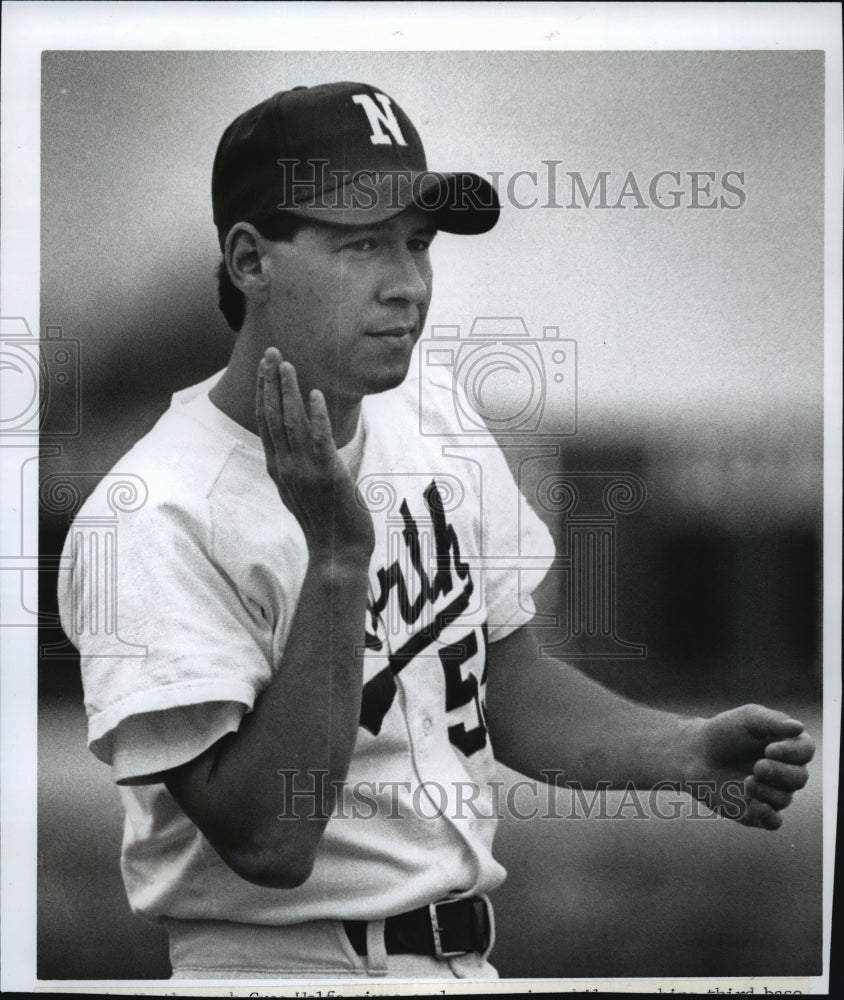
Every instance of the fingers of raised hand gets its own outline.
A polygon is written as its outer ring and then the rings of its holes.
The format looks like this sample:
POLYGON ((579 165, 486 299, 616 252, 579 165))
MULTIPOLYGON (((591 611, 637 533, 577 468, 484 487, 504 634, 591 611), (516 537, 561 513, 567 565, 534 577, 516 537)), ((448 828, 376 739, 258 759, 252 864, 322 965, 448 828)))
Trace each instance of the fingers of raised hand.
POLYGON ((282 361, 278 367, 281 392, 283 426, 288 446, 292 452, 297 453, 310 448, 310 423, 306 414, 299 387, 295 369, 289 362, 282 361))
POLYGON ((314 456, 317 461, 323 464, 329 463, 333 456, 335 449, 331 424, 323 394, 318 390, 314 389, 311 393, 309 402, 310 418, 310 427, 314 456))
POLYGON ((310 423, 303 404, 294 367, 288 362, 282 360, 280 353, 276 348, 269 348, 263 357, 259 367, 256 398, 256 415, 259 433, 269 458, 271 452, 274 458, 284 458, 311 448, 311 434, 310 423))
POLYGON ((259 369, 256 394, 256 417, 259 434, 264 450, 268 474, 274 478, 277 472, 276 448, 269 424, 267 409, 265 405, 265 396, 269 391, 267 387, 268 376, 263 363, 259 369))
POLYGON ((272 352, 268 351, 263 358, 259 367, 256 398, 256 416, 261 437, 266 449, 269 444, 275 450, 286 446, 283 424, 283 406, 279 370, 280 356, 277 351, 272 352))

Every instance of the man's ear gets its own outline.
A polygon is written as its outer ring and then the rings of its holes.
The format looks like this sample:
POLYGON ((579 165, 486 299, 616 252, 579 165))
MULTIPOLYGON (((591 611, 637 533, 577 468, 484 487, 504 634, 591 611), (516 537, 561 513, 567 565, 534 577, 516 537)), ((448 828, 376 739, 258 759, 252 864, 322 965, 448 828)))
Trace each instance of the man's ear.
POLYGON ((270 280, 265 267, 264 255, 266 240, 253 225, 245 222, 238 222, 228 233, 224 247, 224 259, 231 281, 245 296, 264 300, 270 280))

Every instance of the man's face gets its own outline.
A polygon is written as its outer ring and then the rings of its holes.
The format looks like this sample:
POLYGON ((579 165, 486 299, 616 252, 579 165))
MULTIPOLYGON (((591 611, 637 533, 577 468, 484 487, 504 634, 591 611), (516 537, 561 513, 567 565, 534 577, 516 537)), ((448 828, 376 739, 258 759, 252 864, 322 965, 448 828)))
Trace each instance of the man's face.
POLYGON ((311 388, 320 388, 329 400, 355 403, 364 395, 384 391, 402 383, 407 373, 413 348, 421 335, 431 297, 432 275, 428 249, 435 233, 428 218, 417 209, 409 209, 386 221, 367 227, 304 224, 292 241, 273 243, 269 252, 271 288, 268 310, 270 342, 278 346, 284 358, 294 364, 304 396, 311 388))

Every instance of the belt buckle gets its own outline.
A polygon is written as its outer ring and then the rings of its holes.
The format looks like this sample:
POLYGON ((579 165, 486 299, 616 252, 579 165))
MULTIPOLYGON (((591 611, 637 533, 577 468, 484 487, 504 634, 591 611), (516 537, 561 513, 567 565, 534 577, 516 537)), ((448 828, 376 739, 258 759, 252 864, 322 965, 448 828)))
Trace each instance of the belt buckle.
POLYGON ((467 954, 471 951, 485 952, 489 943, 491 922, 488 901, 485 895, 469 899, 460 897, 429 904, 429 913, 433 936, 435 958, 442 960, 467 954), (473 948, 450 951, 444 950, 441 933, 443 929, 439 922, 438 908, 451 905, 469 903, 474 910, 473 931, 473 948))

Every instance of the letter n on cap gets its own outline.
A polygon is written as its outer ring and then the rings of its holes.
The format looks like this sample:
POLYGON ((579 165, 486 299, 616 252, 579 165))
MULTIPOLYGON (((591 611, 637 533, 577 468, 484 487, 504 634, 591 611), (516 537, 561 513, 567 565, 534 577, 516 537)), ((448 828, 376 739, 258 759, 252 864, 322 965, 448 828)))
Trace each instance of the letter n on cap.
POLYGON ((392 144, 393 140, 400 145, 407 145, 391 106, 389 97, 376 92, 375 96, 381 105, 380 110, 374 100, 367 94, 352 95, 352 101, 362 107, 366 114, 372 131, 370 138, 372 144, 379 145, 392 144), (386 127, 392 135, 392 139, 383 131, 382 126, 386 127))

